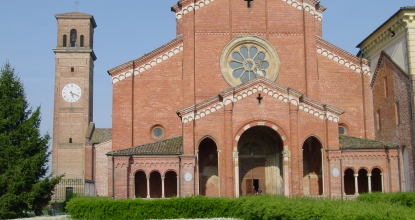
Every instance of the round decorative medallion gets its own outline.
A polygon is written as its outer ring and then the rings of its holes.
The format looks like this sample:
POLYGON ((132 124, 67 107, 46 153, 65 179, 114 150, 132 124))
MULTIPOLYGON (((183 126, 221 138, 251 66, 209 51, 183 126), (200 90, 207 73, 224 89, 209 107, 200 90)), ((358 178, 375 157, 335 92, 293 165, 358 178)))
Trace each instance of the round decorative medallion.
POLYGON ((332 174, 334 177, 338 177, 339 175, 339 169, 337 168, 333 168, 332 173, 332 174))
POLYGON ((190 182, 192 179, 192 174, 189 172, 187 172, 184 176, 185 180, 188 182, 190 182))
POLYGON ((220 64, 222 74, 227 83, 232 87, 248 81, 255 78, 257 75, 262 76, 272 81, 275 81, 279 73, 280 64, 279 57, 274 47, 266 40, 257 36, 251 35, 244 35, 234 39, 226 45, 221 55, 220 64))

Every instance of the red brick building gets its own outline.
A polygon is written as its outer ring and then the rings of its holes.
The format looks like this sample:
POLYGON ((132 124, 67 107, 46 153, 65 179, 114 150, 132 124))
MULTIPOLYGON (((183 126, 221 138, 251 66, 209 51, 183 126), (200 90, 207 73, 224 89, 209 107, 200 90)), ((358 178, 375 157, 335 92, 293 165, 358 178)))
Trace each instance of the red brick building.
POLYGON ((252 1, 230 0, 181 0, 171 8, 176 15, 178 37, 138 59, 122 64, 109 70, 113 84, 113 117, 112 140, 97 141, 95 146, 90 140, 94 132, 88 134, 90 144, 85 149, 85 177, 101 181, 99 185, 108 184, 106 189, 100 188, 98 194, 123 198, 154 198, 195 195, 238 197, 258 192, 290 196, 305 195, 336 197, 374 191, 392 192, 400 190, 400 153, 396 145, 373 140, 376 134, 369 63, 329 43, 322 38, 322 14, 325 9, 317 0, 258 0, 252 1), (105 159, 102 154, 106 149, 110 151, 105 159))

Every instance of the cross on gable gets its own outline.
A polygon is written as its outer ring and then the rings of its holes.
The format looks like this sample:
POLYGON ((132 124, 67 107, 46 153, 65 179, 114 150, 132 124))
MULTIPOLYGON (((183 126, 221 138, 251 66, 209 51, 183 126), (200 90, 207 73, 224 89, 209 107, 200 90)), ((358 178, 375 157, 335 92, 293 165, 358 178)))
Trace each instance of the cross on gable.
POLYGON ((262 101, 263 97, 262 98, 260 93, 256 99, 258 100, 259 104, 261 104, 261 99, 262 101))
POLYGON ((247 7, 250 8, 252 4, 250 3, 254 1, 255 0, 245 0, 243 1, 247 1, 247 7))

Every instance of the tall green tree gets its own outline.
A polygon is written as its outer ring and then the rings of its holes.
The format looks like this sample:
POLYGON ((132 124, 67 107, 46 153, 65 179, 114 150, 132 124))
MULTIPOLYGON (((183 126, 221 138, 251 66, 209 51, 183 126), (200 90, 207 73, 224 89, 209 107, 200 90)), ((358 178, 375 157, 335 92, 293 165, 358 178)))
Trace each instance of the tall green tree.
POLYGON ((61 177, 46 176, 48 159, 50 155, 48 151, 49 134, 40 135, 40 125, 41 119, 39 106, 34 110, 30 107, 27 101, 22 83, 15 73, 9 62, 6 62, 1 69, 0 82, 0 219, 7 219, 25 216, 28 211, 36 210, 45 206, 51 199, 55 185, 59 183, 61 177))

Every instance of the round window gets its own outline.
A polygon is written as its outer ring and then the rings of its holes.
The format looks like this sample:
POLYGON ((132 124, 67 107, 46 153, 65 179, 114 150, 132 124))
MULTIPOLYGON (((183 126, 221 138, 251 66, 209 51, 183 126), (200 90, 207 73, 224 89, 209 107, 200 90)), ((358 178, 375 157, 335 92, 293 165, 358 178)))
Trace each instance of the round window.
POLYGON ((160 128, 155 128, 153 131, 153 135, 158 138, 162 136, 163 134, 163 130, 160 128))
POLYGON ((156 125, 152 127, 151 132, 151 136, 156 139, 160 139, 164 137, 164 134, 165 132, 163 127, 159 125, 156 125))
POLYGON ((337 128, 339 129, 339 134, 345 134, 345 129, 346 128, 342 127, 337 128))
POLYGON ((348 126, 342 123, 340 123, 338 129, 340 135, 348 135, 348 126))
POLYGON ((222 52, 220 60, 221 72, 226 82, 233 87, 241 84, 253 79, 257 76, 264 77, 274 82, 278 76, 280 64, 279 57, 273 45, 264 39, 253 35, 245 35, 236 38, 229 42, 222 52))

